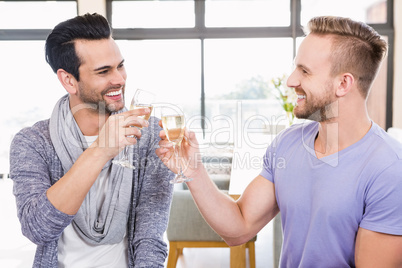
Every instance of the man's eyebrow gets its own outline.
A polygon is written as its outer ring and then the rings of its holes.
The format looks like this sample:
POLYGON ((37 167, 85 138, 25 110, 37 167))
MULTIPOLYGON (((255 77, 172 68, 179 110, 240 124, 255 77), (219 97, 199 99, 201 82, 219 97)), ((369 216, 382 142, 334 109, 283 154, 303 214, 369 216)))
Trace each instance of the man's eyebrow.
MULTIPOLYGON (((113 67, 109 65, 106 65, 104 66, 99 67, 93 70, 96 71, 94 72, 106 69, 109 69, 113 67)), ((124 63, 124 59, 117 65, 119 66, 123 64, 124 63)))
POLYGON ((311 72, 311 70, 306 66, 302 64, 298 64, 295 66, 299 69, 302 69, 308 71, 306 72, 311 72))
POLYGON ((112 67, 108 65, 106 65, 104 66, 99 67, 93 70, 96 71, 94 72, 106 69, 110 69, 112 67))

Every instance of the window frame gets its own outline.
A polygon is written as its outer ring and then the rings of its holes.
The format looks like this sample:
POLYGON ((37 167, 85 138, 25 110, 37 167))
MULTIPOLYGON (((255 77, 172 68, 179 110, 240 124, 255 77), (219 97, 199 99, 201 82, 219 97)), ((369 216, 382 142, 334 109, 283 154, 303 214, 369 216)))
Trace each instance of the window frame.
MULTIPOLYGON (((31 40, 29 41, 45 40, 49 34, 51 30, 52 29, 1 29, 0 27, 0 41, 5 40, 10 41, 18 41, 31 40)), ((77 15, 78 13, 78 0, 22 0, 25 2, 76 2, 77 10, 77 15)), ((4 2, 18 2, 20 1, 12 0, 1 0, 4 2)))
MULTIPOLYGON (((231 27, 219 28, 220 27, 209 28, 205 27, 205 0, 194 1, 195 23, 195 28, 184 28, 180 29, 176 28, 158 28, 146 29, 142 28, 128 29, 113 29, 113 35, 116 40, 120 39, 129 40, 158 39, 201 39, 201 81, 201 116, 205 116, 205 101, 204 78, 204 40, 214 38, 266 38, 289 37, 293 39, 293 58, 296 54, 296 39, 303 36, 304 34, 301 28, 301 0, 290 0, 290 26, 278 27, 231 27)), ((389 47, 387 64, 386 113, 386 128, 392 127, 392 103, 393 93, 392 89, 393 79, 393 72, 388 70, 393 70, 394 58, 393 0, 387 0, 387 23, 381 24, 370 24, 379 34, 388 36, 389 47)), ((112 15, 112 2, 115 0, 106 0, 107 7, 106 8, 107 17, 113 28, 112 15)), ((118 0, 121 1, 133 1, 131 0, 118 0)), ((202 125, 203 130, 206 125, 202 125)))
MULTIPOLYGON (((296 54, 296 39, 304 35, 302 30, 300 21, 301 7, 301 0, 290 0, 290 26, 278 27, 239 27, 209 28, 205 27, 205 22, 204 18, 205 10, 205 0, 194 1, 195 23, 195 28, 161 28, 145 29, 141 28, 131 29, 113 29, 113 35, 116 40, 170 39, 201 39, 201 116, 205 115, 204 67, 204 40, 218 38, 266 38, 289 37, 293 39, 293 58, 296 54)), ((387 22, 383 24, 370 24, 379 34, 387 36, 389 45, 387 66, 386 113, 386 129, 392 126, 393 108, 393 89, 392 91, 394 73, 393 72, 394 60, 394 44, 395 40, 393 11, 394 7, 394 0, 387 0, 387 22)), ((0 29, 0 40, 45 40, 51 29, 0 29)), ((113 28, 112 15, 112 4, 113 0, 106 0, 106 15, 113 28)), ((77 2, 77 15, 78 13, 78 0, 51 0, 53 1, 73 1, 77 2)), ((51 1, 49 0, 24 0, 28 2, 45 1, 51 1)), ((16 0, 2 0, 12 2, 16 0)), ((131 0, 118 0, 121 1, 133 1, 131 0)))

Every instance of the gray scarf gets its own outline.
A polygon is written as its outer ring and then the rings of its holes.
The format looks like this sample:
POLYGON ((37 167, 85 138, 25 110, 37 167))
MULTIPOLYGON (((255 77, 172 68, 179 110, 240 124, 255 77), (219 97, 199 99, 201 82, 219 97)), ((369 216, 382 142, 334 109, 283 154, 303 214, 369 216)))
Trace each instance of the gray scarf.
MULTIPOLYGON (((126 232, 132 187, 133 175, 133 170, 114 165, 109 161, 102 170, 98 178, 103 175, 110 176, 105 179, 109 180, 104 201, 98 212, 97 205, 96 191, 95 187, 91 187, 74 219, 72 223, 80 235, 82 239, 93 245, 110 244, 121 242, 126 232)), ((67 94, 58 101, 53 111, 50 121, 50 136, 57 154, 62 164, 65 173, 69 170, 77 159, 88 146, 84 137, 74 118, 69 106, 69 95, 67 94)), ((130 160, 132 161, 132 152, 130 152, 130 160)), ((116 158, 121 158, 119 154, 116 158)))

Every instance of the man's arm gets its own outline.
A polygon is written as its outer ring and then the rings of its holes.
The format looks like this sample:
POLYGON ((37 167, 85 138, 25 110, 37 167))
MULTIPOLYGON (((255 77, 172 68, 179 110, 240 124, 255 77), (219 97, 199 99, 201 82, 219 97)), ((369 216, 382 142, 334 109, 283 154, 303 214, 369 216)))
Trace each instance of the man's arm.
POLYGON ((64 176, 50 139, 47 126, 43 122, 34 128, 25 129, 16 135, 12 143, 10 151, 10 170, 11 178, 14 183, 14 194, 16 198, 19 219, 21 223, 21 227, 23 234, 36 244, 44 244, 54 240, 58 239, 60 234, 73 218, 73 216, 80 206, 85 195, 89 190, 82 185, 86 184, 90 189, 90 180, 95 181, 99 172, 100 160, 96 158, 95 150, 87 149, 81 157, 76 162, 68 174, 64 174, 64 176), (96 166, 92 161, 95 157, 96 166), (53 182, 60 178, 56 183, 53 182))
POLYGON ((398 235, 393 235, 371 231, 363 228, 359 228, 356 239, 355 254, 355 261, 356 267, 363 267, 368 268, 373 267, 382 267, 393 268, 402 267, 402 236, 398 235))
POLYGON ((135 213, 135 221, 134 226, 128 226, 134 233, 133 248, 132 252, 134 253, 133 263, 135 267, 163 267, 167 254, 167 246, 163 239, 163 236, 167 228, 170 209, 173 193, 173 185, 168 182, 175 176, 160 160, 155 153, 155 149, 158 145, 160 128, 156 119, 152 116, 149 121, 151 126, 143 129, 143 135, 139 142, 138 158, 140 163, 136 172, 139 176, 137 185, 134 187, 135 191, 134 197, 137 198, 137 204, 131 213, 135 213))
POLYGON ((279 211, 275 197, 274 184, 261 176, 257 176, 248 186, 237 202, 220 191, 219 191, 206 174, 199 176, 195 176, 192 182, 187 183, 198 208, 205 219, 212 228, 231 246, 239 245, 248 241, 258 233, 279 211))
POLYGON ((48 200, 46 194, 46 190, 51 187, 52 183, 63 175, 61 164, 56 159, 55 153, 49 137, 46 132, 48 122, 44 121, 36 124, 35 126, 21 130, 13 139, 10 150, 10 177, 13 181, 13 193, 16 199, 17 212, 23 235, 36 244, 44 244, 58 239, 62 231, 72 220, 73 216, 65 214, 56 209, 48 200))
MULTIPOLYGON (((196 160, 201 158, 198 155, 198 145, 194 133, 186 131, 185 138, 182 143, 181 151, 186 163, 190 163, 185 171, 186 176, 193 178, 193 180, 187 183, 196 204, 201 213, 210 226, 231 246, 242 244, 248 241, 257 234, 259 230, 273 218, 277 214, 279 210, 276 202, 274 184, 261 176, 257 176, 246 189, 238 201, 234 200, 220 191, 209 177, 202 163, 196 160)), ((176 172, 175 161, 171 150, 168 146, 164 132, 160 133, 162 140, 160 144, 161 148, 157 150, 157 154, 168 167, 176 172)))
POLYGON ((145 124, 145 121, 136 115, 145 114, 141 108, 136 110, 130 111, 110 116, 102 128, 96 141, 87 149, 82 153, 68 172, 58 181, 47 190, 47 197, 54 207, 66 214, 73 215, 77 213, 84 199, 106 163, 120 152, 125 146, 137 143, 134 137, 126 137, 135 135, 138 138, 142 135, 138 128, 129 127, 131 123, 135 121, 137 125, 145 124))

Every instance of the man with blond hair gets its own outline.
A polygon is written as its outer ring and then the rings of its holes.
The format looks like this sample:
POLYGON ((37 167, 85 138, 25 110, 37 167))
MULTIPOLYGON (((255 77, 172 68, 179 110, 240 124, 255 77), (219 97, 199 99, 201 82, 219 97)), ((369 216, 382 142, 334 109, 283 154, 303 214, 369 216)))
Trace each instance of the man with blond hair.
MULTIPOLYGON (((201 163, 193 163, 184 173, 193 179, 188 186, 200 211, 211 226, 230 246, 246 243, 280 212, 282 218, 283 242, 280 267, 402 267, 402 146, 368 117, 366 101, 374 79, 387 50, 387 44, 369 25, 346 18, 334 17, 316 17, 309 21, 305 37, 294 60, 295 67, 286 84, 296 91, 298 98, 294 113, 297 118, 309 120, 293 125, 279 134, 267 150, 262 171, 248 186, 238 201, 234 201, 217 190, 201 163), (285 165, 276 166, 275 158, 285 159, 285 165)), ((182 152, 187 161, 191 161, 198 150, 194 133, 186 132, 186 141, 182 145, 182 152)), ((176 170, 174 161, 170 159, 171 147, 162 131, 161 148, 156 152, 169 168, 176 170)))

